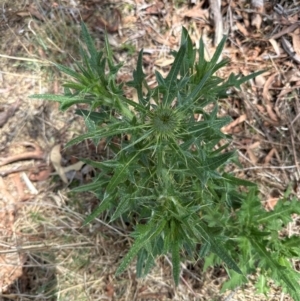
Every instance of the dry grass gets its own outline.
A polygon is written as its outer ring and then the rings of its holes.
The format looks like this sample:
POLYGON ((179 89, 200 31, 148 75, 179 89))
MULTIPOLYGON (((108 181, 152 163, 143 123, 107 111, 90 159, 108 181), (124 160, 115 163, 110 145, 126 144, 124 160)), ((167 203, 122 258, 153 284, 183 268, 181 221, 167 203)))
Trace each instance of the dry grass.
MULTIPOLYGON (((34 101, 27 97, 34 93, 59 92, 62 78, 48 61, 54 61, 70 65, 78 54, 79 21, 82 16, 94 31, 94 35, 99 48, 103 42, 103 25, 109 19, 110 41, 115 50, 115 59, 126 62, 120 80, 127 80, 137 55, 137 50, 145 48, 146 73, 151 74, 156 69, 163 73, 172 64, 168 52, 178 46, 181 25, 185 25, 195 41, 202 35, 207 42, 208 54, 213 50, 211 44, 213 32, 205 5, 196 10, 182 1, 157 1, 157 6, 143 1, 82 1, 76 5, 76 1, 10 1, 6 0, 0 9, 5 16, 0 24, 1 38, 0 104, 5 108, 15 101, 20 100, 20 107, 0 130, 1 157, 17 152, 16 147, 26 141, 34 141, 48 154, 54 144, 63 144, 82 131, 82 126, 70 110, 64 113, 59 112, 56 104, 34 101), (119 23, 119 12, 122 13, 123 24, 119 23)), ((91 225, 83 227, 82 222, 98 202, 92 195, 70 193, 70 187, 62 185, 58 176, 34 183, 39 194, 21 203, 20 195, 16 194, 11 177, 3 177, 8 192, 15 198, 15 216, 12 222, 5 225, 11 229, 9 235, 1 237, 0 254, 23 254, 26 260, 23 266, 23 273, 0 297, 5 300, 151 300, 289 300, 284 293, 273 288, 268 296, 256 295, 250 281, 250 285, 234 292, 220 293, 222 283, 226 277, 224 269, 220 267, 203 272, 201 263, 186 262, 183 266, 181 282, 177 290, 173 285, 169 258, 161 258, 151 273, 144 279, 136 279, 133 265, 120 278, 114 275, 116 268, 132 242, 128 235, 131 227, 121 222, 117 224, 107 224, 105 215, 94 221, 91 225)), ((264 36, 272 34, 270 22, 258 30, 249 31, 249 15, 243 11, 243 3, 234 5, 229 9, 225 0, 227 25, 233 22, 235 26, 230 32, 228 46, 224 53, 232 59, 231 67, 223 71, 225 77, 232 70, 246 74, 265 67, 269 68, 268 73, 257 82, 251 84, 221 103, 220 114, 229 114, 236 121, 226 131, 233 134, 233 147, 237 148, 243 168, 233 170, 238 176, 256 181, 260 186, 263 201, 269 206, 291 186, 291 193, 299 193, 298 183, 300 175, 298 166, 299 152, 299 95, 300 77, 297 65, 283 51, 275 58, 274 51, 280 46, 278 41, 270 43, 264 36)), ((65 159, 86 154, 86 146, 65 153, 65 159)), ((288 231, 299 232, 300 218, 296 216, 288 231)), ((31 161, 17 162, 17 167, 35 164, 31 161)), ((153 84, 153 78, 149 75, 148 82, 153 84)), ((0 201, 5 203, 5 196, 1 195, 0 201)), ((1 167, 0 172, 7 168, 16 165, 1 167)), ((279 30, 284 26, 278 21, 279 30)))

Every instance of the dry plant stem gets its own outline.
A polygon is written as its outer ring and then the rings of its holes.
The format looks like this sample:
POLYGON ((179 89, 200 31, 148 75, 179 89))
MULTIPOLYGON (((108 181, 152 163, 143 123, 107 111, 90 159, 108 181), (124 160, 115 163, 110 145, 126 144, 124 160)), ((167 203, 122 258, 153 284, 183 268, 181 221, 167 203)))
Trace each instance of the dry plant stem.
POLYGON ((276 39, 286 34, 288 34, 292 32, 299 27, 299 24, 295 23, 297 24, 293 24, 286 28, 282 30, 278 33, 273 35, 270 37, 268 38, 271 39, 276 39))
POLYGON ((0 175, 1 177, 5 177, 11 174, 16 173, 23 171, 32 171, 33 173, 38 171, 39 167, 41 169, 47 169, 47 165, 45 164, 43 164, 36 166, 36 171, 34 166, 34 168, 31 166, 23 166, 11 168, 12 169, 2 170, 0 171, 0 175))
POLYGON ((7 250, 0 250, 0 254, 6 254, 18 252, 23 252, 25 253, 31 251, 40 251, 45 250, 49 251, 52 250, 67 249, 71 249, 83 247, 90 247, 92 248, 96 246, 92 243, 88 242, 84 242, 80 243, 76 243, 61 245, 63 244, 58 245, 52 244, 44 244, 34 245, 22 246, 15 248, 11 248, 11 247, 7 250))
POLYGON ((5 158, 1 159, 0 164, 0 166, 3 166, 10 163, 22 160, 35 159, 43 160, 46 156, 45 154, 39 146, 33 143, 25 142, 24 141, 23 145, 27 147, 29 146, 34 148, 36 150, 27 152, 20 154, 15 155, 5 158))
POLYGON ((20 178, 20 175, 18 174, 13 174, 11 177, 15 187, 18 193, 18 201, 22 201, 21 202, 29 199, 30 197, 30 196, 25 194, 24 190, 24 186, 20 178))
POLYGON ((223 25, 221 11, 221 1, 219 0, 210 0, 209 3, 210 1, 211 18, 212 18, 215 29, 214 40, 214 46, 217 46, 220 42, 222 40, 223 34, 223 25))
POLYGON ((10 169, 2 171, 0 171, 0 176, 3 177, 7 176, 11 174, 16 173, 23 171, 27 171, 31 169, 33 167, 27 166, 21 166, 21 167, 10 169))
POLYGON ((291 135, 292 150, 295 164, 297 170, 298 178, 300 178, 300 174, 299 165, 297 160, 297 156, 295 148, 295 143, 293 135, 291 135))
POLYGON ((283 48, 293 60, 300 64, 300 56, 298 55, 297 55, 289 41, 287 40, 283 37, 281 37, 281 40, 283 48))

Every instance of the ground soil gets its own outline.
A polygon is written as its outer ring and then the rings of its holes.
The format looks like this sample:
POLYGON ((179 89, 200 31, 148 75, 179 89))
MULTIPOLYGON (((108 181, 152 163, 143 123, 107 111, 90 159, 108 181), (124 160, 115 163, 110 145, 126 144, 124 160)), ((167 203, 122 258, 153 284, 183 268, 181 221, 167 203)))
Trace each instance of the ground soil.
MULTIPOLYGON (((206 44, 208 58, 215 48, 214 43, 216 32, 220 27, 211 14, 211 1, 150 1, 138 0, 114 1, 88 0, 74 1, 2 0, 0 8, 0 242, 0 300, 237 300, 292 300, 274 286, 268 296, 256 294, 250 280, 249 285, 233 292, 220 293, 227 272, 221 267, 203 272, 201 263, 185 262, 182 267, 181 283, 176 290, 173 284, 170 263, 167 257, 159 259, 155 268, 145 279, 136 279, 134 265, 122 276, 116 277, 114 273, 131 242, 128 227, 122 223, 110 225, 99 219, 89 227, 82 227, 83 220, 97 204, 97 199, 89 194, 78 195, 71 192, 71 188, 91 179, 92 171, 75 167, 63 176, 54 167, 56 161, 62 169, 78 163, 78 156, 100 160, 106 154, 86 142, 69 149, 64 148, 67 141, 85 130, 82 120, 74 116, 74 108, 62 113, 56 103, 37 100, 28 97, 35 93, 61 93, 64 78, 50 62, 62 63, 70 66, 78 56, 78 43, 81 19, 85 21, 92 33, 98 47, 103 47, 104 30, 108 30, 110 43, 114 50, 116 60, 125 62, 119 81, 129 80, 139 49, 144 48, 144 66, 149 84, 154 84, 153 70, 165 73, 172 63, 170 50, 178 48, 182 25, 188 29, 195 43, 202 36, 206 44)), ((259 185, 264 205, 270 211, 289 187, 293 194, 299 195, 299 171, 300 87, 300 21, 299 3, 285 3, 280 6, 268 1, 262 6, 251 6, 250 2, 224 0, 220 11, 224 32, 229 36, 223 55, 232 61, 223 71, 222 76, 228 76, 232 71, 245 75, 264 68, 266 72, 225 100, 220 100, 220 115, 230 115, 234 121, 222 130, 233 137, 232 147, 237 149, 242 168, 232 170, 236 176, 256 181, 259 185)), ((290 231, 298 232, 300 223, 299 218, 295 217, 290 231)))

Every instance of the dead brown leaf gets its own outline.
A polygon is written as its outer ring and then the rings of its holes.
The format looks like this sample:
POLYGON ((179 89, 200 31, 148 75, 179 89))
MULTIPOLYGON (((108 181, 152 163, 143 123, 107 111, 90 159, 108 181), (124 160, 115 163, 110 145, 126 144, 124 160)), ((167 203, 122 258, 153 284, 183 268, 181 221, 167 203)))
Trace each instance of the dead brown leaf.
POLYGON ((53 166, 57 173, 60 177, 64 183, 68 183, 67 177, 66 177, 64 169, 61 165, 62 156, 61 155, 60 150, 60 146, 61 145, 57 144, 52 149, 50 153, 50 160, 53 166))
POLYGON ((291 34, 292 38, 293 46, 293 48, 297 55, 300 56, 300 29, 298 28, 295 32, 291 34))
POLYGON ((274 148, 272 148, 268 153, 266 157, 264 159, 264 164, 267 165, 269 164, 272 158, 276 152, 276 149, 274 148))
POLYGON ((160 67, 165 67, 170 65, 173 64, 174 60, 174 58, 167 58, 163 57, 158 59, 153 63, 156 65, 160 67))
POLYGON ((271 36, 270 39, 277 39, 282 36, 286 34, 288 34, 292 32, 299 27, 299 24, 296 23, 284 28, 279 32, 271 36))
POLYGON ((277 125, 279 122, 279 118, 276 114, 271 106, 272 105, 267 104, 266 107, 267 112, 271 120, 275 122, 277 125))
POLYGON ((38 19, 38 20, 43 21, 45 20, 45 16, 43 16, 40 12, 35 6, 36 5, 33 4, 29 5, 27 9, 28 9, 28 11, 30 14, 31 15, 38 19))
POLYGON ((270 211, 274 210, 275 207, 279 199, 278 197, 271 197, 266 201, 265 205, 265 209, 268 211, 270 211))
POLYGON ((236 26, 241 33, 245 36, 246 36, 246 37, 250 35, 250 34, 244 25, 238 22, 236 22, 236 26))
MULTIPOLYGON (((105 30, 110 33, 114 33, 117 32, 122 22, 122 16, 121 12, 117 9, 110 9, 104 16, 100 15, 92 15, 90 21, 91 27, 98 31, 100 27, 103 30, 105 30)), ((89 18, 90 16, 86 17, 89 18)))
POLYGON ((251 20, 251 25, 257 29, 258 31, 261 27, 262 22, 262 18, 261 14, 256 14, 258 13, 254 14, 253 13, 251 20))
POLYGON ((81 170, 81 169, 84 164, 84 162, 80 161, 79 161, 75 163, 65 167, 63 167, 64 172, 66 173, 70 171, 77 171, 81 170))
POLYGON ((264 75, 260 74, 261 75, 256 76, 254 80, 255 80, 256 87, 258 88, 262 88, 264 85, 266 81, 266 79, 264 75))
POLYGON ((281 41, 283 48, 290 57, 295 61, 300 64, 300 55, 297 54, 294 49, 292 45, 286 38, 282 37, 281 36, 281 41))
POLYGON ((231 133, 234 127, 235 127, 239 124, 245 121, 246 119, 247 121, 247 115, 245 114, 243 114, 226 126, 222 128, 223 133, 231 133))
POLYGON ((48 165, 48 168, 39 170, 36 172, 32 171, 29 175, 29 179, 32 181, 36 181, 36 182, 40 181, 44 181, 48 179, 51 174, 51 169, 48 165))
POLYGON ((206 20, 210 19, 209 18, 209 11, 206 9, 202 9, 202 4, 200 3, 189 9, 185 9, 182 13, 183 16, 185 17, 192 18, 196 18, 206 20))
POLYGON ((248 148, 247 151, 247 153, 251 162, 255 165, 258 161, 258 158, 255 154, 252 149, 248 148))
POLYGON ((281 52, 278 44, 276 40, 274 39, 269 39, 269 41, 273 47, 275 52, 277 56, 280 56, 281 52))
POLYGON ((271 97, 269 93, 269 90, 272 85, 272 84, 275 79, 275 78, 278 74, 277 72, 273 74, 269 76, 269 77, 265 83, 263 90, 262 96, 263 96, 264 101, 268 104, 270 104, 271 97))
POLYGON ((158 15, 165 14, 164 7, 164 6, 163 2, 156 2, 152 5, 147 7, 145 11, 146 14, 154 15, 158 15))
POLYGON ((108 283, 106 286, 107 297, 109 298, 113 298, 114 294, 114 287, 112 283, 108 283))
POLYGON ((135 16, 127 16, 123 18, 123 23, 124 25, 136 23, 137 21, 137 17, 135 16))

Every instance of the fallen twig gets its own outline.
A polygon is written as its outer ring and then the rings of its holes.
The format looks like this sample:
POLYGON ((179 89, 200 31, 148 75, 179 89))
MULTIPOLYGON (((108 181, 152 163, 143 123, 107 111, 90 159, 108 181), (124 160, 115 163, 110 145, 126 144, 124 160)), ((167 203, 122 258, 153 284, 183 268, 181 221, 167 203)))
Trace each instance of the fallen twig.
POLYGON ((34 151, 31 151, 15 155, 9 156, 10 157, 0 159, 0 166, 3 166, 10 163, 22 160, 31 159, 38 159, 42 160, 45 159, 45 154, 41 148, 37 145, 33 143, 25 142, 22 144, 27 147, 29 146, 35 149, 34 151))
POLYGON ((281 40, 283 48, 291 58, 295 61, 300 64, 300 56, 294 51, 293 47, 289 41, 283 37, 281 37, 281 40))

